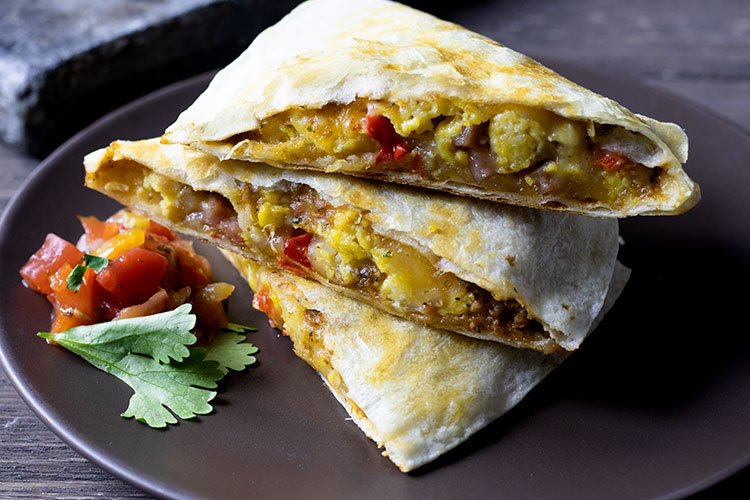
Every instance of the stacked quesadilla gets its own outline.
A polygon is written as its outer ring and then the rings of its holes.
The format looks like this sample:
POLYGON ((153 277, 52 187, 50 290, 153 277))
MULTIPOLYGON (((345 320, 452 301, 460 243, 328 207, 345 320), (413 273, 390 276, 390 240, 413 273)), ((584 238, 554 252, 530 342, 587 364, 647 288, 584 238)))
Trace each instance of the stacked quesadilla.
POLYGON ((530 59, 477 34, 396 3, 383 0, 309 0, 259 36, 237 60, 218 73, 207 89, 158 140, 118 141, 85 157, 86 184, 167 226, 221 247, 255 290, 254 304, 293 340, 295 352, 317 370, 349 414, 404 472, 433 460, 512 407, 589 334, 623 289, 628 273, 617 261, 618 233, 616 217, 639 214, 673 214, 687 210, 699 200, 699 188, 680 167, 687 157, 687 140, 680 127, 633 114, 616 103, 576 85, 530 59))

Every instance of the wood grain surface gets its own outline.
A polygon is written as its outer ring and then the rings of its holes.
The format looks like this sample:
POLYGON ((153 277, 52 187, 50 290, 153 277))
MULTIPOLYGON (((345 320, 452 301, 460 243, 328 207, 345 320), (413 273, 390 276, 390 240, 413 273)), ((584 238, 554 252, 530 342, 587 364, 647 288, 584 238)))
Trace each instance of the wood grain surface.
MULTIPOLYGON (((601 70, 630 76, 683 97, 746 128, 750 119, 750 3, 746 0, 642 0, 618 1, 580 0, 478 1, 464 0, 459 8, 436 6, 434 2, 409 2, 429 11, 488 35, 515 49, 552 60, 563 59, 601 70)), ((31 412, 9 383, 4 373, 0 372, 0 499, 32 498, 81 499, 145 499, 151 496, 116 478, 80 456, 61 441, 31 412)), ((19 153, 0 143, 0 209, 4 207, 39 161, 19 153)), ((746 469, 699 494, 695 498, 740 498, 739 493, 750 491, 750 471, 746 469)), ((7 270, 11 280, 14 270, 7 270)))

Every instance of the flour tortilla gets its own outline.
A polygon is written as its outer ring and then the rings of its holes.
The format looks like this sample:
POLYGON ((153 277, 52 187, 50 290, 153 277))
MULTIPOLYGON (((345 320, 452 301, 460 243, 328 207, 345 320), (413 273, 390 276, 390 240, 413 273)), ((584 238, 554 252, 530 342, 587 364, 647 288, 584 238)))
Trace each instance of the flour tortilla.
MULTIPOLYGON (((284 322, 284 330, 294 342, 296 353, 305 360, 306 339, 314 334, 329 357, 323 378, 338 400, 365 434, 385 449, 385 453, 402 471, 407 472, 433 460, 462 442, 514 406, 565 358, 565 354, 545 355, 537 352, 474 339, 402 320, 344 296, 316 283, 282 271, 276 271, 235 255, 224 253, 248 280, 254 290, 264 287, 272 293, 284 322)), ((618 263, 606 305, 600 317, 611 307, 625 284, 629 272, 618 263)), ((316 369, 315 363, 306 359, 316 369)))
MULTIPOLYGON (((700 197, 699 188, 681 168, 688 155, 688 138, 678 125, 635 114, 613 101, 573 83, 535 61, 476 33, 400 4, 383 0, 307 0, 277 24, 262 32, 239 58, 217 74, 206 91, 166 130, 163 140, 203 149, 223 159, 254 160, 235 136, 258 129, 260 120, 294 108, 318 109, 330 103, 348 104, 358 99, 380 100, 397 104, 445 98, 481 107, 502 104, 512 104, 547 110, 568 119, 619 126, 608 148, 648 167, 664 169, 664 177, 656 196, 623 208, 566 199, 563 207, 521 198, 517 194, 489 192, 471 185, 425 180, 416 172, 392 172, 385 180, 444 190, 458 194, 541 208, 551 208, 598 216, 623 216, 641 214, 673 214, 683 212, 696 204, 700 197)), ((335 159, 326 156, 308 164, 294 164, 281 158, 273 162, 275 166, 347 172, 347 165, 372 162, 372 158, 335 159)), ((354 175, 369 175, 361 170, 354 175)))
MULTIPOLYGON (((617 220, 535 210, 338 175, 296 170, 279 169, 265 165, 231 160, 221 161, 210 155, 178 145, 163 145, 156 139, 136 142, 116 141, 107 148, 89 154, 85 159, 87 185, 176 230, 270 265, 278 265, 251 248, 244 248, 167 219, 158 207, 138 196, 139 180, 126 179, 134 164, 198 190, 218 193, 231 202, 238 214, 240 228, 245 228, 252 224, 255 208, 247 203, 243 186, 266 187, 285 181, 310 186, 333 206, 351 206, 362 209, 375 231, 417 249, 437 262, 437 268, 486 289, 498 300, 515 299, 542 323, 557 348, 573 351, 580 345, 603 306, 614 270, 619 246, 617 220), (114 173, 126 181, 110 182, 114 173)), ((464 334, 488 340, 504 341, 485 332, 459 331, 464 334)), ((513 345, 548 351, 550 346, 520 342, 513 345)), ((361 300, 366 300, 357 291, 326 284, 361 300)))

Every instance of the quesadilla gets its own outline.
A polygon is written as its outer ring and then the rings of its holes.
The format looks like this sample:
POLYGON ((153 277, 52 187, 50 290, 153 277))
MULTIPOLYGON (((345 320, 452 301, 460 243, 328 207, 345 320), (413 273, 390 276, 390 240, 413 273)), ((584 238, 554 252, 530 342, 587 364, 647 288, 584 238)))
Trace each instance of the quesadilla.
MULTIPOLYGON (((295 352, 318 372, 338 400, 365 434, 385 449, 384 453, 404 472, 417 468, 456 446, 514 406, 553 369, 565 358, 565 354, 546 355, 532 351, 474 339, 399 319, 335 292, 312 281, 281 271, 272 270, 235 255, 227 255, 255 290, 254 306, 269 315, 271 323, 291 338, 295 352)), ((629 271, 618 264, 604 310, 609 308, 622 290, 629 271)))
POLYGON ((134 142, 118 141, 85 157, 86 185, 107 195, 163 225, 269 265, 300 274, 398 316, 478 338, 549 352, 559 349, 572 350, 579 346, 603 305, 615 265, 618 248, 618 221, 528 209, 333 174, 279 169, 267 165, 221 159, 178 145, 164 145, 155 140, 134 142))
POLYGON ((312 169, 386 180, 529 207, 591 215, 620 217, 641 214, 678 214, 691 208, 700 199, 699 188, 682 169, 688 150, 687 136, 679 126, 635 114, 617 103, 573 83, 535 61, 476 33, 397 3, 381 0, 308 0, 258 37, 239 58, 217 74, 206 91, 168 128, 162 140, 201 149, 223 159, 249 160, 292 169, 312 169))

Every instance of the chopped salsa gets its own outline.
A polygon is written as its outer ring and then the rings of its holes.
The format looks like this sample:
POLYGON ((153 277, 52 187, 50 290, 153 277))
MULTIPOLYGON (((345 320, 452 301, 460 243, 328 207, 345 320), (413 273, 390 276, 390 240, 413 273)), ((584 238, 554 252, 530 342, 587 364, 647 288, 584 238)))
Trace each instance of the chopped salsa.
POLYGON ((78 217, 85 231, 75 245, 52 233, 48 234, 42 246, 19 271, 28 288, 47 296, 54 309, 51 333, 58 333, 80 325, 87 325, 113 320, 150 315, 174 309, 185 303, 191 303, 197 318, 197 326, 194 332, 202 342, 208 342, 227 325, 225 302, 235 287, 226 283, 214 282, 210 265, 206 258, 197 254, 190 241, 180 239, 176 233, 153 221, 122 209, 104 222, 92 216, 78 217))

